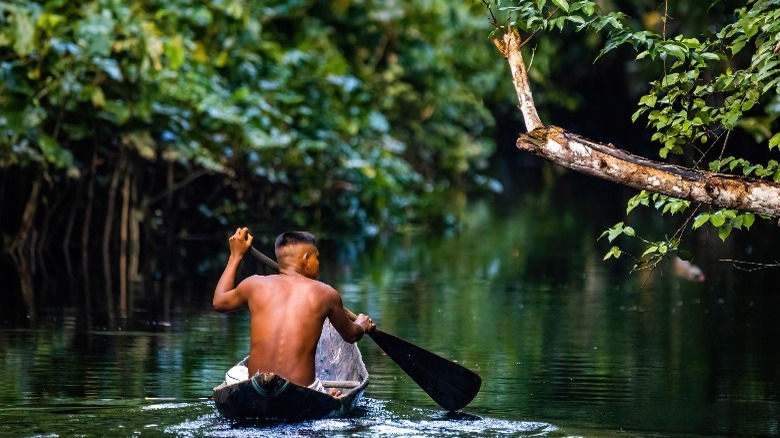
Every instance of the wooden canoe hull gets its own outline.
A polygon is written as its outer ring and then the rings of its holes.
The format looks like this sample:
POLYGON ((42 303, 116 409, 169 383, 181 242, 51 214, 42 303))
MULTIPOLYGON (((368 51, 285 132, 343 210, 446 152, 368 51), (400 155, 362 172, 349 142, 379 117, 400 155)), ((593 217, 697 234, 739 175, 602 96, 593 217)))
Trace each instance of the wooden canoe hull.
MULTIPOLYGON (((214 388, 213 397, 218 411, 225 417, 231 419, 252 419, 294 421, 344 416, 349 413, 358 403, 367 386, 369 377, 357 345, 344 342, 326 319, 315 357, 315 374, 323 383, 325 387, 335 387, 343 392, 340 397, 335 398, 327 394, 294 384, 272 373, 259 373, 246 380, 229 385, 225 382, 214 388)), ((244 358, 238 365, 246 365, 248 358, 244 358)))

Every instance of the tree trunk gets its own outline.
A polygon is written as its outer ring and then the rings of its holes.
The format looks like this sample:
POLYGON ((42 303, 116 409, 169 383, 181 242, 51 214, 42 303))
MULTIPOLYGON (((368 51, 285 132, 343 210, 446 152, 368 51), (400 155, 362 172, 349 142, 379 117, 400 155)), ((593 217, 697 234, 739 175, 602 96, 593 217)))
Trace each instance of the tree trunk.
POLYGON ((50 196, 55 197, 54 201, 50 203, 49 196, 44 196, 44 216, 40 226, 40 236, 38 240, 37 253, 42 254, 50 247, 50 233, 52 229, 57 229, 58 223, 58 219, 62 218, 62 214, 57 214, 60 209, 67 198, 71 187, 71 182, 68 180, 53 183, 58 189, 50 191, 50 196))
POLYGON ((111 326, 114 326, 114 310, 113 300, 110 245, 117 191, 120 175, 124 166, 123 158, 120 154, 119 160, 113 173, 108 193, 107 208, 103 231, 102 252, 104 277, 105 279, 105 290, 107 310, 111 326))
POLYGON ((90 167, 89 180, 86 191, 86 204, 84 208, 84 215, 82 227, 81 245, 82 273, 84 284, 85 311, 89 327, 91 324, 92 311, 91 304, 91 282, 89 266, 89 240, 94 198, 95 182, 97 178, 98 156, 96 143, 93 147, 93 152, 90 167))
POLYGON ((77 183, 76 195, 74 201, 70 206, 68 217, 63 235, 62 246, 63 253, 67 256, 69 255, 70 241, 73 234, 73 229, 75 225, 76 212, 77 212, 84 193, 84 184, 83 180, 79 180, 77 183))
POLYGON ((28 317, 31 323, 37 323, 37 306, 35 298, 35 289, 33 286, 32 275, 28 265, 28 261, 22 256, 17 262, 17 267, 20 283, 20 288, 24 302, 27 307, 28 313, 28 317))
POLYGON ((166 224, 166 242, 164 252, 164 269, 162 281, 163 293, 163 321, 170 322, 170 315, 172 272, 173 257, 172 256, 175 232, 174 227, 173 197, 174 187, 174 163, 171 161, 167 161, 166 195, 165 216, 166 224))
POLYGON ((128 246, 128 228, 130 212, 130 185, 132 177, 129 164, 125 169, 122 191, 122 195, 123 199, 122 204, 120 232, 119 278, 120 298, 119 308, 120 318, 124 321, 127 317, 127 307, 128 267, 128 260, 127 256, 128 246))
POLYGON ((508 60, 528 132, 520 135, 517 141, 518 148, 535 154, 557 164, 577 171, 639 189, 723 208, 729 208, 771 217, 780 217, 780 184, 764 180, 709 172, 662 163, 631 154, 614 146, 593 141, 555 126, 544 127, 539 120, 531 95, 530 85, 520 50, 522 45, 519 34, 515 30, 505 33, 501 39, 494 39, 494 44, 508 60))
POLYGON ((129 231, 130 235, 129 250, 129 258, 128 275, 131 283, 140 281, 139 257, 140 255, 140 222, 143 216, 142 211, 138 204, 137 178, 134 178, 131 187, 131 205, 129 231))
MULTIPOLYGON (((23 212, 19 229, 15 238, 10 247, 10 252, 20 258, 26 257, 24 253, 30 248, 31 235, 33 234, 34 224, 33 224, 39 203, 41 185, 42 183, 40 173, 35 178, 32 185, 28 199, 23 212)), ((31 254, 26 254, 28 256, 31 254)))

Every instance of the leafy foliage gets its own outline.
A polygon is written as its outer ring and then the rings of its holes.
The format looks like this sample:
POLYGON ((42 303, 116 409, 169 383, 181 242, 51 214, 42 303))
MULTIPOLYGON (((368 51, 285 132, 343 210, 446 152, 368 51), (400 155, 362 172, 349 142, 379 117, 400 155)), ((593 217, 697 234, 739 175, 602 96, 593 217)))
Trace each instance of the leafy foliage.
POLYGON ((92 150, 99 152, 98 180, 102 185, 124 155, 146 176, 138 185, 142 205, 150 205, 167 184, 162 172, 171 163, 180 182, 196 171, 209 171, 192 189, 179 191, 179 205, 227 223, 251 216, 260 221, 273 217, 300 226, 361 229, 369 225, 394 226, 411 221, 434 222, 447 212, 425 208, 451 191, 465 189, 494 147, 488 136, 494 120, 481 101, 495 83, 489 79, 502 65, 473 40, 484 37, 488 24, 468 2, 281 1, 228 0, 215 2, 146 0, 129 3, 117 0, 47 1, 11 0, 0 5, 0 167, 22 169, 46 174, 48 180, 70 177, 76 180, 95 177, 89 174, 92 150), (223 208, 225 200, 235 208, 223 208))
MULTIPOLYGON (((780 8, 775 1, 752 0, 734 10, 733 20, 714 33, 705 29, 699 36, 667 35, 667 16, 662 16, 663 28, 658 32, 646 28, 623 12, 603 12, 594 1, 510 1, 498 0, 495 8, 510 15, 509 24, 529 34, 572 27, 577 30, 607 34, 597 59, 626 45, 636 51, 635 62, 649 66, 661 64, 660 76, 651 82, 645 94, 639 98, 638 108, 631 118, 635 122, 644 116, 652 132, 651 140, 659 145, 658 154, 662 159, 686 158, 694 168, 706 162, 709 171, 734 173, 780 182, 780 170, 775 153, 780 143, 780 55, 780 8), (758 147, 740 147, 736 153, 727 151, 735 141, 744 145, 751 137, 758 147)), ((721 238, 726 239, 733 229, 751 228, 755 215, 728 210, 716 210, 697 214, 691 228, 696 229, 706 224, 716 227, 721 238)), ((663 213, 683 213, 689 208, 689 202, 643 191, 629 200, 627 213, 639 205, 652 206, 663 213)), ((664 253, 677 247, 677 238, 654 242, 649 241, 644 256, 664 253)), ((622 222, 604 233, 611 241, 619 235, 627 235, 622 222)), ((614 246, 605 258, 617 257, 622 253, 614 246)))

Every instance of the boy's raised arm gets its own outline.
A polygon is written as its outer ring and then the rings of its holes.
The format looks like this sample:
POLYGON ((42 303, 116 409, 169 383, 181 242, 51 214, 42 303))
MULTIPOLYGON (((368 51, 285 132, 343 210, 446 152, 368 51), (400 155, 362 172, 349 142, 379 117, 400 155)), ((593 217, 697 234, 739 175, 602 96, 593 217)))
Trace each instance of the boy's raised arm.
POLYGON ((246 298, 242 296, 234 286, 236 273, 239 265, 244 256, 251 246, 253 240, 253 236, 249 234, 248 228, 237 228, 233 236, 229 238, 230 255, 226 267, 221 276, 215 288, 212 304, 215 310, 219 312, 228 312, 244 306, 246 302, 246 298))

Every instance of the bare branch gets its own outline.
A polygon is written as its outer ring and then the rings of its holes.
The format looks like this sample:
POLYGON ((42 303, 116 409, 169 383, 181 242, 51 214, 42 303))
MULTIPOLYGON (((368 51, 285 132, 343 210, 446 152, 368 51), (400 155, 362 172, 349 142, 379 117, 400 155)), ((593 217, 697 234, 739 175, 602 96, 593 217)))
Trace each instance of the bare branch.
POLYGON ((780 268, 780 262, 769 263, 765 263, 745 261, 738 260, 732 259, 720 259, 721 262, 730 262, 735 268, 750 272, 762 269, 775 268, 780 268))
POLYGON ((499 50, 508 60, 520 104, 520 109, 523 115, 528 133, 529 132, 544 126, 541 121, 536 110, 531 91, 527 71, 524 64, 520 50, 523 44, 521 37, 516 29, 512 28, 506 32, 501 40, 493 37, 493 42, 499 50))
POLYGON ((698 170, 654 161, 632 154, 608 144, 600 144, 555 126, 543 127, 518 137, 517 147, 571 169, 635 188, 720 207, 740 210, 773 217, 780 217, 780 184, 766 181, 698 170))
POLYGON ((509 62, 513 80, 528 133, 519 135, 516 146, 562 166, 587 174, 639 189, 714 206, 739 210, 772 217, 780 217, 780 184, 768 181, 732 175, 715 173, 653 161, 616 148, 610 144, 601 144, 555 126, 544 127, 538 115, 531 92, 529 80, 520 49, 522 42, 516 29, 509 29, 500 40, 494 38, 494 43, 509 62))

